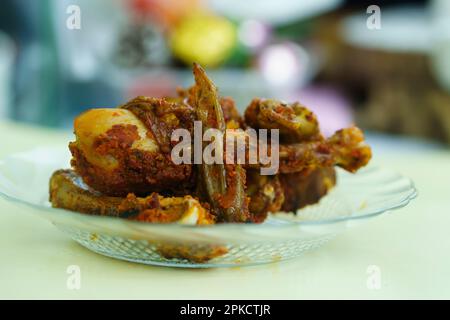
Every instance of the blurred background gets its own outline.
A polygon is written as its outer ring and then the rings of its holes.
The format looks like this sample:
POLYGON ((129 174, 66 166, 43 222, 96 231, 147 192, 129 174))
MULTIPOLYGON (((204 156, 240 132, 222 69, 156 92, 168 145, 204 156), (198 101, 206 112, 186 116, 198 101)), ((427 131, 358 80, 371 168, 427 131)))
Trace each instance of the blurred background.
POLYGON ((369 1, 321 0, 302 1, 278 0, 2 0, 0 7, 0 118, 52 127, 71 128, 74 117, 86 108, 116 106, 137 95, 162 97, 175 94, 177 87, 191 85, 193 81, 190 70, 193 60, 208 68, 222 95, 233 96, 242 112, 253 97, 272 97, 290 101, 298 100, 316 112, 326 135, 353 122, 371 131, 418 137, 450 144, 450 0, 412 1, 376 1, 381 10, 380 25, 369 1))

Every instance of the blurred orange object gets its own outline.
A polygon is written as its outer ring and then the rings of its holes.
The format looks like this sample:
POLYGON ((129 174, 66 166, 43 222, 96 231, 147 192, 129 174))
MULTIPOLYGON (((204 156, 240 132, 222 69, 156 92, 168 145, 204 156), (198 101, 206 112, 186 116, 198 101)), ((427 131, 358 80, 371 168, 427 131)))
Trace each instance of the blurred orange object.
POLYGON ((132 9, 138 17, 145 19, 149 17, 156 21, 164 27, 170 29, 175 25, 186 15, 194 10, 198 10, 203 7, 203 0, 128 0, 131 4, 132 9))

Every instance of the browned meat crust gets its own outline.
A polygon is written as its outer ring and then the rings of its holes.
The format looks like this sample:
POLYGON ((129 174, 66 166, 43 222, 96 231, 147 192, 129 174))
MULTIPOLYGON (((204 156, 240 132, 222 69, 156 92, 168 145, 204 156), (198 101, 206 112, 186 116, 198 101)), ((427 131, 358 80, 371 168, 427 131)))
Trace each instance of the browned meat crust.
POLYGON ((227 129, 234 129, 243 128, 245 127, 244 120, 239 113, 236 107, 235 102, 231 97, 223 97, 219 99, 220 104, 222 108, 227 129))
POLYGON ((158 245, 158 252, 164 257, 168 259, 186 259, 193 262, 198 263, 203 263, 207 262, 212 259, 223 255, 228 253, 228 248, 224 246, 218 245, 202 244, 204 245, 190 245, 182 243, 175 243, 173 244, 164 244, 158 245))
POLYGON ((140 96, 130 101, 121 107, 121 108, 129 110, 139 118, 155 138, 162 153, 169 154, 174 144, 171 140, 172 131, 181 128, 188 130, 192 133, 195 119, 195 112, 190 106, 182 102, 176 103, 166 101, 168 100, 140 96))
POLYGON ((190 196, 178 197, 163 197, 155 193, 143 198, 137 197, 133 194, 129 194, 125 197, 117 197, 105 196, 83 184, 80 177, 73 170, 58 170, 52 176, 50 180, 50 201, 55 208, 61 208, 88 214, 120 217, 138 221, 158 223, 168 223, 178 221, 192 209, 196 209, 197 224, 209 224, 214 223, 214 216, 209 213, 208 206, 201 205, 197 200, 190 196))
MULTIPOLYGON (((103 196, 99 193, 91 189, 81 187, 83 184, 80 177, 71 170, 59 170, 54 172, 50 180, 49 187, 50 201, 53 207, 66 209, 88 214, 112 216, 128 216, 129 211, 125 210, 123 211, 119 210, 120 206, 124 199, 122 198, 103 196)), ((135 212, 130 212, 134 214, 135 212)))
MULTIPOLYGON (((76 142, 71 142, 69 148, 73 157, 71 161, 72 166, 78 174, 82 177, 84 182, 93 188, 107 195, 116 196, 125 196, 130 192, 142 196, 148 195, 152 192, 158 192, 179 195, 188 194, 192 188, 194 183, 194 174, 193 167, 188 164, 175 165, 172 161, 169 154, 150 152, 130 148, 125 144, 109 142, 119 146, 116 148, 107 149, 107 154, 113 155, 118 161, 119 165, 115 168, 111 170, 107 170, 88 161, 76 142)), ((105 149, 106 142, 100 142, 100 148, 105 149)))
POLYGON ((193 188, 194 174, 193 166, 186 164, 177 165, 172 162, 170 152, 172 145, 170 139, 172 131, 181 127, 189 129, 193 126, 193 116, 192 109, 182 104, 169 103, 164 100, 138 97, 122 107, 131 111, 144 123, 148 130, 145 137, 140 137, 136 125, 128 124, 116 124, 104 133, 96 135, 89 151, 97 157, 112 158, 118 163, 114 168, 106 168, 90 160, 86 153, 83 142, 84 137, 79 133, 75 142, 70 143, 69 148, 73 157, 71 162, 72 166, 88 185, 106 195, 115 196, 125 196, 129 193, 145 196, 152 192, 160 192, 170 194, 186 194, 193 188), (143 148, 132 148, 133 143, 142 139, 154 140, 157 145, 156 150, 147 150, 143 148))
POLYGON ((260 175, 257 170, 247 170, 247 183, 248 187, 247 192, 250 198, 249 208, 252 215, 252 222, 260 223, 265 220, 269 212, 276 212, 280 211, 281 207, 285 200, 283 189, 278 176, 279 175, 267 176, 260 175))
POLYGON ((259 99, 257 98, 252 100, 251 104, 247 108, 245 112, 245 121, 248 126, 257 129, 280 129, 280 142, 287 143, 314 140, 321 137, 318 122, 316 116, 308 109, 299 103, 288 104, 280 101, 269 99, 259 99))
POLYGON ((309 205, 317 203, 322 197, 326 195, 331 188, 335 186, 336 182, 336 178, 335 169, 332 167, 325 167, 312 170, 313 171, 284 174, 280 174, 279 178, 283 191, 284 201, 281 207, 281 211, 290 212, 296 212, 297 210, 309 205))
MULTIPOLYGON (((354 172, 367 164, 371 157, 370 147, 365 144, 362 131, 355 126, 340 130, 327 140, 321 135, 317 119, 311 111, 299 103, 287 103, 269 99, 254 99, 246 110, 244 122, 231 98, 219 98, 217 89, 201 67, 194 64, 195 85, 187 90, 180 90, 178 97, 161 99, 138 97, 116 109, 93 109, 75 120, 75 132, 77 139, 68 146, 73 156, 71 163, 74 170, 92 190, 121 202, 121 208, 128 203, 132 207, 145 201, 149 214, 139 216, 144 221, 163 221, 159 209, 147 196, 155 192, 162 195, 195 195, 210 206, 218 222, 262 222, 268 213, 280 210, 294 211, 306 205, 317 202, 335 183, 334 166, 339 166, 350 172, 354 172), (259 170, 263 163, 251 164, 176 164, 172 162, 171 152, 177 141, 171 141, 172 131, 181 128, 193 132, 194 121, 201 121, 204 131, 212 128, 220 130, 245 128, 264 129, 280 129, 279 170, 277 176, 259 176, 259 170)), ((80 210, 108 212, 109 207, 102 205, 89 209, 79 205, 80 210)), ((58 197, 52 196, 51 200, 58 207, 58 197)), ((229 135, 248 134, 237 130, 229 135)), ((69 190, 78 197, 84 193, 69 190)), ((204 141, 202 149, 208 145, 204 141)), ((247 144, 246 151, 251 147, 247 144)))

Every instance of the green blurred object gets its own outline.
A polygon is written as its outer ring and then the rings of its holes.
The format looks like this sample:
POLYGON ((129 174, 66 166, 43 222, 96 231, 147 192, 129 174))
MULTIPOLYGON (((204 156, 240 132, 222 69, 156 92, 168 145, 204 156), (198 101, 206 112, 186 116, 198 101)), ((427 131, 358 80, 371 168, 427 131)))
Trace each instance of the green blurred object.
POLYGON ((40 26, 41 42, 42 46, 46 49, 41 54, 45 53, 46 57, 43 57, 44 64, 42 68, 39 81, 41 88, 39 97, 39 101, 41 112, 39 115, 38 123, 49 126, 57 126, 62 116, 61 113, 61 108, 55 108, 58 98, 58 79, 57 50, 55 36, 53 30, 52 4, 50 0, 43 0, 38 8, 40 8, 40 15, 42 18, 40 26))
POLYGON ((226 61, 224 62, 224 66, 226 67, 245 68, 250 67, 251 63, 253 59, 253 53, 246 47, 240 43, 238 43, 233 51, 226 61))
POLYGON ((278 39, 295 40, 300 40, 305 38, 314 31, 314 23, 315 23, 314 19, 309 19, 307 20, 295 21, 295 22, 285 25, 274 28, 275 35, 278 39))

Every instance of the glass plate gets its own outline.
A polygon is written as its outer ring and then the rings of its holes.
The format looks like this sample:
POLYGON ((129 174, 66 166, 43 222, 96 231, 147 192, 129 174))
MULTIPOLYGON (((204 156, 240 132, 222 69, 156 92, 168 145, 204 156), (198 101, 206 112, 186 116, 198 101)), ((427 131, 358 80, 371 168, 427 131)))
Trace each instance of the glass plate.
POLYGON ((280 213, 270 215, 264 224, 222 224, 207 226, 192 226, 176 224, 151 224, 110 217, 93 216, 60 209, 51 208, 48 198, 48 186, 49 178, 56 169, 68 167, 70 157, 65 146, 57 148, 42 147, 11 155, 0 161, 0 195, 12 202, 24 206, 46 218, 80 244, 93 251, 111 257, 140 263, 156 265, 200 268, 251 265, 283 260, 293 258, 308 250, 319 247, 341 232, 390 210, 401 208, 409 203, 418 194, 411 180, 387 169, 369 166, 354 175, 338 169, 338 182, 336 187, 317 204, 298 211, 297 215, 280 213))

